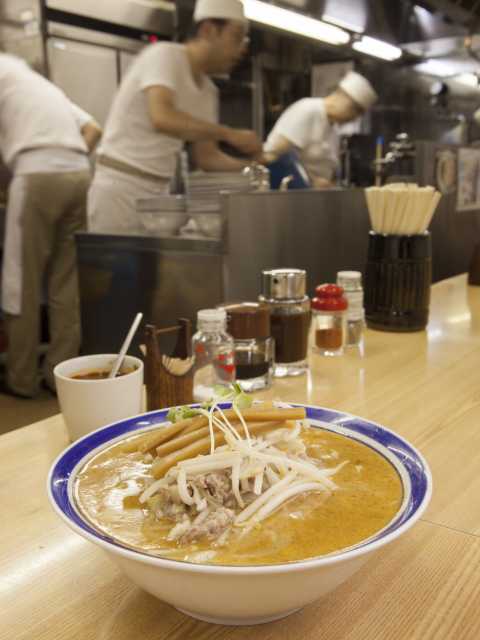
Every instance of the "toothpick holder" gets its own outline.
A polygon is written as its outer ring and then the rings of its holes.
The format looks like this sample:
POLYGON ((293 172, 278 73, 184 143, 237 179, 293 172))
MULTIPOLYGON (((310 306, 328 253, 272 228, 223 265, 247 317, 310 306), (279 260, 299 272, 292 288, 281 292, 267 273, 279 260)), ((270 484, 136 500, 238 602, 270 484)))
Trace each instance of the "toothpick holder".
POLYGON ((147 407, 149 411, 167 407, 189 404, 193 402, 193 383, 194 359, 191 354, 191 340, 192 332, 190 320, 181 318, 176 326, 159 329, 153 325, 146 325, 145 332, 146 358, 145 363, 145 376, 147 391, 147 407), (177 336, 176 344, 170 356, 163 352, 161 343, 165 338, 177 336))

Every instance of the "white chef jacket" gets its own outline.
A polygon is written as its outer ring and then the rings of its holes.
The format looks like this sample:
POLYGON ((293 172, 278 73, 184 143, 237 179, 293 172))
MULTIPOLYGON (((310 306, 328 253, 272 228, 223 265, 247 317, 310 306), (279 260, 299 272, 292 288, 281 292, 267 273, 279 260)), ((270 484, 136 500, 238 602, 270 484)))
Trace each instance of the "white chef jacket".
POLYGON ((93 118, 71 102, 62 91, 33 70, 23 60, 7 54, 0 54, 0 152, 6 165, 15 173, 15 165, 20 155, 28 151, 37 150, 36 157, 39 161, 29 165, 28 172, 50 171, 64 171, 88 168, 86 157, 88 150, 80 129, 93 118), (65 150, 63 165, 59 156, 55 159, 55 152, 48 154, 48 148, 65 150), (41 159, 38 149, 46 152, 41 159))
POLYGON ((327 116, 323 98, 304 98, 294 103, 285 110, 276 123, 265 143, 264 148, 265 152, 273 152, 277 144, 279 136, 286 138, 295 146, 302 163, 312 178, 318 177, 332 180, 339 163, 339 137, 335 127, 330 122, 327 116))
POLYGON ((123 162, 150 174, 169 179, 175 174, 177 156, 184 144, 182 140, 164 134, 155 129, 149 117, 145 89, 154 86, 162 86, 172 90, 176 108, 194 117, 213 123, 218 122, 218 90, 208 76, 203 76, 201 86, 197 85, 193 78, 185 46, 180 44, 163 42, 149 46, 138 56, 129 69, 114 100, 106 125, 98 153, 123 162))

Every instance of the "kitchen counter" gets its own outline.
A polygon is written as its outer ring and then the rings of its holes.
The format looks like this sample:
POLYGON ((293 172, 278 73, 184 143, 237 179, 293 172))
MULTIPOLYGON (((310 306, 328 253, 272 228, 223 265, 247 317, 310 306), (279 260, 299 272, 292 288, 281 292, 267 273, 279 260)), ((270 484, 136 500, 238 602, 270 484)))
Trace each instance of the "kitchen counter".
MULTIPOLYGON (((339 270, 365 271, 370 225, 364 192, 361 188, 280 192, 223 193, 221 197, 224 235, 221 240, 112 235, 87 233, 77 234, 77 242, 84 353, 109 352, 118 348, 134 315, 142 310, 146 322, 164 326, 175 325, 177 317, 188 317, 195 326, 197 309, 213 307, 224 301, 255 300, 260 294, 262 269, 292 267, 306 269, 308 294, 313 296, 316 285, 334 281, 339 270)), ((443 198, 431 225, 433 281, 438 281, 466 271, 480 234, 480 211, 455 212, 455 194, 443 198)))
POLYGON ((50 464, 67 444, 66 430, 60 415, 0 437, 0 502, 4 511, 0 549, 0 640, 64 640, 67 636, 81 640, 189 639, 296 640, 476 640, 480 633, 478 614, 480 603, 480 428, 480 395, 478 385, 478 364, 480 360, 480 288, 467 287, 464 275, 440 282, 433 287, 430 323, 426 332, 400 334, 366 331, 364 347, 339 358, 311 357, 311 372, 302 378, 277 380, 273 388, 259 396, 316 404, 354 413, 386 425, 411 441, 427 458, 434 476, 434 491, 431 505, 419 523, 402 538, 382 550, 350 580, 328 596, 282 621, 251 628, 216 627, 187 617, 145 593, 128 581, 100 550, 69 530, 54 514, 48 503, 44 485, 50 464))

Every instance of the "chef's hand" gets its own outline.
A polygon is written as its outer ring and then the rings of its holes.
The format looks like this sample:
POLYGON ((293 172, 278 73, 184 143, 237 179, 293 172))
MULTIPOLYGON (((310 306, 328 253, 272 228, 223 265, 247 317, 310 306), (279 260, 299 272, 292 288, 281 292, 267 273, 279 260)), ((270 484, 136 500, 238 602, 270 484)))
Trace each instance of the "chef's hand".
POLYGON ((326 189, 331 188, 335 185, 334 184, 333 182, 325 178, 319 177, 314 177, 313 180, 313 187, 316 189, 326 189))
POLYGON ((225 140, 227 143, 234 147, 244 155, 251 157, 261 156, 262 150, 262 142, 254 131, 245 129, 229 129, 228 134, 225 140))
POLYGON ((262 152, 254 157, 253 160, 259 164, 266 165, 268 165, 274 162, 278 159, 276 154, 275 154, 271 152, 266 152, 262 151, 262 152))

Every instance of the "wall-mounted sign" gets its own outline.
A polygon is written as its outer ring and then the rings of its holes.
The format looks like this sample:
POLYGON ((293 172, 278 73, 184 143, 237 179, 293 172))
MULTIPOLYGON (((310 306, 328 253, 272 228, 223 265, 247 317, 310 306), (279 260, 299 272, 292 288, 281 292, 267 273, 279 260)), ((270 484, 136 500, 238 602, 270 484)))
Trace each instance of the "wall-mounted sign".
POLYGON ((458 182, 457 211, 464 211, 480 209, 480 150, 464 148, 458 150, 458 182))

